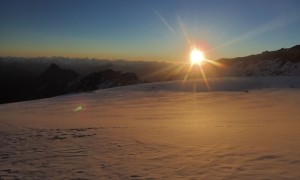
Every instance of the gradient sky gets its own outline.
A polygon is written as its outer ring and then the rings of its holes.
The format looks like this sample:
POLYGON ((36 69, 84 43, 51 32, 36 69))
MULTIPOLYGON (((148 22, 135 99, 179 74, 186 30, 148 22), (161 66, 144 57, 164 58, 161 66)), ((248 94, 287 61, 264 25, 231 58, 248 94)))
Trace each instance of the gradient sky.
POLYGON ((191 46, 196 46, 204 51, 209 59, 216 59, 224 57, 230 57, 243 56, 258 53, 267 50, 275 50, 284 47, 290 47, 300 43, 300 0, 209 0, 205 1, 201 0, 110 0, 103 1, 99 0, 0 0, 0 56, 58 56, 137 60, 186 61, 191 46))

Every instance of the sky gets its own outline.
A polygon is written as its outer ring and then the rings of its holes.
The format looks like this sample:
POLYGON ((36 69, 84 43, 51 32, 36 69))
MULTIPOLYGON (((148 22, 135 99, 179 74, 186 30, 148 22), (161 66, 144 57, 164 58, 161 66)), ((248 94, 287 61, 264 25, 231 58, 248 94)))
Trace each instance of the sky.
POLYGON ((181 62, 186 60, 192 47, 196 47, 202 50, 207 58, 213 60, 261 53, 266 50, 273 50, 291 47, 300 43, 300 0, 294 0, 203 0, 80 0, 0 0, 0 56, 48 56, 83 57, 105 59, 151 60, 177 62, 181 62))

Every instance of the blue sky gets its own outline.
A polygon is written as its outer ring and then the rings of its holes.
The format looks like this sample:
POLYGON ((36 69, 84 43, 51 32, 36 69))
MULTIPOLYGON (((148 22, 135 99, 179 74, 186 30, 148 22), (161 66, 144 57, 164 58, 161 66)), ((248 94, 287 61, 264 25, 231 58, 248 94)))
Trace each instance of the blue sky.
POLYGON ((285 1, 281 0, 258 0, 244 1, 238 0, 218 1, 211 0, 207 1, 195 0, 118 0, 110 0, 104 1, 96 0, 0 0, 0 55, 5 56, 61 56, 115 59, 172 61, 184 61, 187 57, 192 45, 203 50, 208 58, 213 59, 250 55, 267 50, 274 50, 283 47, 290 47, 300 43, 300 1, 296 0, 285 1))

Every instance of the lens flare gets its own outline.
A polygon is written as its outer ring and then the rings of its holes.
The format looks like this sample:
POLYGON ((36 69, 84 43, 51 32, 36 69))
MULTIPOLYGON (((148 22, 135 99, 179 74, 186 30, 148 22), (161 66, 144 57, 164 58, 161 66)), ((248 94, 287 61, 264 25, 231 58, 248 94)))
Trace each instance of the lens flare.
POLYGON ((83 110, 83 106, 81 105, 80 105, 73 109, 74 112, 78 112, 82 110, 83 110))
POLYGON ((194 64, 200 65, 205 59, 203 52, 198 49, 193 49, 190 54, 190 60, 192 65, 196 65, 194 64))

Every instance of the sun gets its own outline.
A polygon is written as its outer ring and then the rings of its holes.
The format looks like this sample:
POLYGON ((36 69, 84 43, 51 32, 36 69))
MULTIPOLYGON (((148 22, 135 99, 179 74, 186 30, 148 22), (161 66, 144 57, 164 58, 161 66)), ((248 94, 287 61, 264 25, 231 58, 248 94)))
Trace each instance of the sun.
POLYGON ((204 53, 198 49, 194 48, 196 49, 193 49, 190 53, 190 60, 192 65, 196 65, 195 64, 199 65, 205 60, 204 53))

